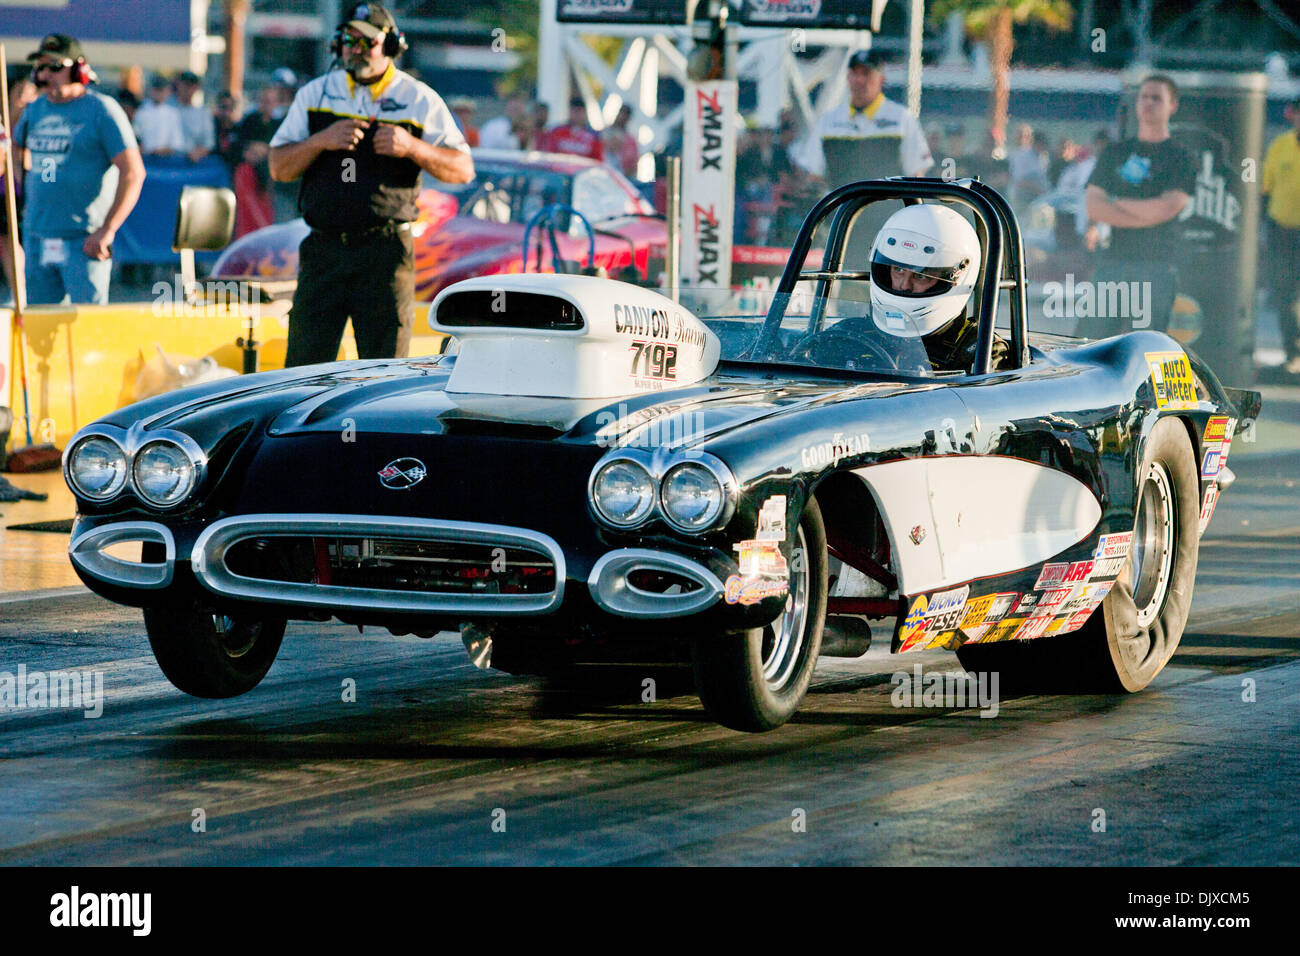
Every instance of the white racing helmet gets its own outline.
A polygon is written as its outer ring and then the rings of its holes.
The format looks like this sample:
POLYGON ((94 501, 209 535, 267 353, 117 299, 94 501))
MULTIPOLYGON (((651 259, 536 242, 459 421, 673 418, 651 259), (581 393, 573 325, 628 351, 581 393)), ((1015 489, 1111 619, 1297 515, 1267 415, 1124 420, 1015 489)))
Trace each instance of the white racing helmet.
POLYGON ((956 211, 938 203, 914 204, 892 214, 877 234, 872 250, 871 281, 872 318, 881 330, 896 336, 914 337, 933 333, 961 314, 974 290, 981 263, 981 247, 973 226, 956 211), (909 274, 896 284, 895 277, 899 268, 909 274))

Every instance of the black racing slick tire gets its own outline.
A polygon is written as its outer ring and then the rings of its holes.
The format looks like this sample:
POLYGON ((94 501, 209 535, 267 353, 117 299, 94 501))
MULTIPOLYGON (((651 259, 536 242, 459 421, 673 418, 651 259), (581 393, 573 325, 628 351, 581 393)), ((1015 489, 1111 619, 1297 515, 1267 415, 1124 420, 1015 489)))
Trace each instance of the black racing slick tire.
POLYGON ((286 626, 285 619, 244 620, 229 618, 193 604, 177 607, 144 608, 144 619, 151 647, 162 672, 176 688, 195 697, 215 699, 235 697, 252 690, 268 672, 280 648, 286 626))
POLYGON ((1174 417, 1159 420, 1149 436, 1139 479, 1134 536, 1130 557, 1100 608, 1078 632, 1057 637, 964 646, 956 651, 963 666, 970 672, 999 671, 1005 692, 1134 693, 1146 687, 1170 660, 1183 634, 1191 604, 1199 550, 1199 474, 1191 440, 1183 423, 1174 417))
POLYGON ((707 711, 722 725, 741 731, 762 732, 781 726, 794 714, 807 691, 819 653, 827 608, 828 570, 824 524, 817 504, 810 500, 799 522, 785 612, 768 626, 697 638, 692 647, 693 666, 696 688, 707 711))

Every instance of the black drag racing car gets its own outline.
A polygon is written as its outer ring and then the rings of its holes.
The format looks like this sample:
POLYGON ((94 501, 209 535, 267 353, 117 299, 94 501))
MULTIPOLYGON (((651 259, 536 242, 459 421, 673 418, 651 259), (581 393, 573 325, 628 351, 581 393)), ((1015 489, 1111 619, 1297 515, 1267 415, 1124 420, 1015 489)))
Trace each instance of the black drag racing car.
POLYGON ((577 275, 486 276, 451 285, 437 296, 429 321, 456 337, 452 353, 434 358, 343 362, 225 380, 140 402, 81 430, 65 453, 64 473, 80 504, 69 555, 85 584, 108 599, 142 608, 149 639, 162 670, 180 690, 202 697, 233 697, 255 688, 275 659, 288 619, 339 620, 425 636, 457 630, 477 663, 529 674, 690 672, 709 713, 729 727, 760 732, 783 724, 799 706, 819 655, 859 656, 868 647, 872 621, 893 618, 892 649, 951 648, 969 670, 999 670, 1003 681, 1097 691, 1140 691, 1177 648, 1192 597, 1199 538, 1232 474, 1225 465, 1234 429, 1259 414, 1259 393, 1224 389, 1210 370, 1165 334, 1142 330, 1091 343, 1027 333, 1022 243, 1015 219, 1000 195, 978 182, 901 179, 850 184, 825 197, 809 214, 771 301, 723 291, 675 300, 629 284, 577 275), (870 332, 870 275, 846 253, 856 215, 871 201, 959 208, 976 226, 981 255, 969 308, 979 330, 969 368, 934 367, 920 337, 870 332), (815 239, 825 247, 820 269, 801 268, 815 239), (1010 300, 1008 332, 995 331, 1000 295, 1010 300))

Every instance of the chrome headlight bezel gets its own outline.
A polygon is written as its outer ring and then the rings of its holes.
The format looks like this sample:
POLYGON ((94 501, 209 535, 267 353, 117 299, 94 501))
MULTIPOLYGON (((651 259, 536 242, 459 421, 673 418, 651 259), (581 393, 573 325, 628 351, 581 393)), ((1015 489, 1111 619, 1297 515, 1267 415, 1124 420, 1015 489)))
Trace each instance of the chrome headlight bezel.
POLYGON ((734 479, 730 471, 712 456, 705 457, 674 461, 665 471, 660 482, 659 495, 660 511, 665 520, 675 529, 687 534, 701 534, 719 525, 724 515, 729 518, 736 499, 734 479), (718 503, 703 522, 692 525, 679 520, 670 507, 668 493, 669 484, 674 475, 686 469, 697 470, 704 473, 715 482, 719 490, 718 503))
POLYGON ((729 467, 714 455, 692 449, 666 450, 619 449, 604 456, 593 468, 588 480, 588 502, 594 516, 606 526, 622 531, 643 527, 655 520, 663 520, 673 531, 690 536, 699 536, 724 526, 734 514, 738 497, 738 484, 729 467), (701 466, 716 480, 722 491, 721 504, 705 523, 697 527, 681 524, 672 517, 663 500, 663 488, 666 477, 679 467, 687 464, 701 466), (596 501, 595 480, 604 470, 617 462, 631 462, 649 475, 653 485, 653 505, 633 522, 621 523, 612 520, 596 501))
POLYGON ((153 437, 141 445, 132 455, 131 466, 131 485, 137 497, 150 508, 162 511, 172 510, 185 502, 192 493, 197 484, 200 463, 196 461, 194 455, 173 439, 153 437), (175 457, 176 461, 188 468, 183 489, 179 494, 167 499, 160 499, 148 493, 139 472, 140 467, 146 456, 153 449, 164 449, 175 457))
POLYGON ((658 483, 653 473, 647 468, 645 463, 629 456, 616 456, 600 460, 590 474, 588 486, 588 499, 597 516, 606 524, 617 529, 624 530, 641 526, 654 514, 658 499, 658 483), (645 505, 631 520, 621 521, 611 515, 601 503, 597 488, 600 477, 612 468, 621 465, 630 467, 644 474, 649 496, 645 505))
POLYGON ((63 473, 66 483, 79 498, 96 505, 106 504, 117 500, 129 491, 144 507, 157 512, 168 512, 181 508, 191 501, 196 490, 203 486, 208 466, 207 455, 197 442, 185 433, 169 429, 146 430, 144 423, 138 422, 127 429, 105 423, 97 423, 80 430, 69 443, 63 458, 63 473), (192 478, 185 492, 172 502, 159 502, 145 495, 136 480, 136 456, 153 444, 162 443, 178 447, 191 467, 192 478), (125 461, 125 481, 117 483, 112 495, 96 496, 90 494, 74 479, 71 469, 73 453, 92 437, 107 440, 115 445, 122 451, 125 461))
POLYGON ((124 492, 130 484, 131 460, 129 453, 123 445, 115 436, 97 431, 82 433, 67 447, 62 464, 65 481, 75 494, 89 501, 100 503, 111 501, 124 492), (120 475, 107 493, 95 494, 89 491, 75 475, 74 464, 77 455, 92 441, 103 442, 115 448, 121 459, 122 466, 120 475))

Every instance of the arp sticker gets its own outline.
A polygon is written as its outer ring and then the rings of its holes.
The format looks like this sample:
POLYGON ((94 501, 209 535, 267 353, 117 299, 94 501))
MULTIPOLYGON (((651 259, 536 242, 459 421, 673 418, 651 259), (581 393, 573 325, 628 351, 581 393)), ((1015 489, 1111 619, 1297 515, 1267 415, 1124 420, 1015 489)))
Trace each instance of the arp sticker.
POLYGON ((1128 556, 1132 544, 1133 532, 1122 532, 1109 534, 1100 536, 1097 548, 1094 553, 1094 559, 1124 558, 1128 556))
POLYGON ((1199 531, 1202 535, 1206 529, 1213 515, 1219 494, 1219 487, 1217 482, 1212 484, 1205 490, 1199 521, 1199 531))
POLYGON ((1095 561, 1089 560, 1071 563, 1062 583, 1076 583, 1086 581, 1093 570, 1095 561))
POLYGON ((907 614, 899 625, 898 636, 900 643, 900 651, 910 649, 924 632, 926 623, 926 613, 928 606, 928 600, 925 595, 919 595, 912 603, 907 614))
POLYGON ((1064 581, 1070 565, 1059 562, 1059 564, 1048 564, 1044 566, 1034 586, 1035 590, 1041 590, 1045 588, 1055 587, 1064 581))
POLYGON ((1203 444, 1207 445, 1223 441, 1227 433, 1227 427, 1230 420, 1227 416, 1211 416, 1208 420, 1203 435, 1203 444))
POLYGON ((1198 402, 1193 372, 1186 354, 1180 351, 1144 353, 1148 365, 1155 395, 1158 409, 1179 410, 1196 408, 1198 402))

